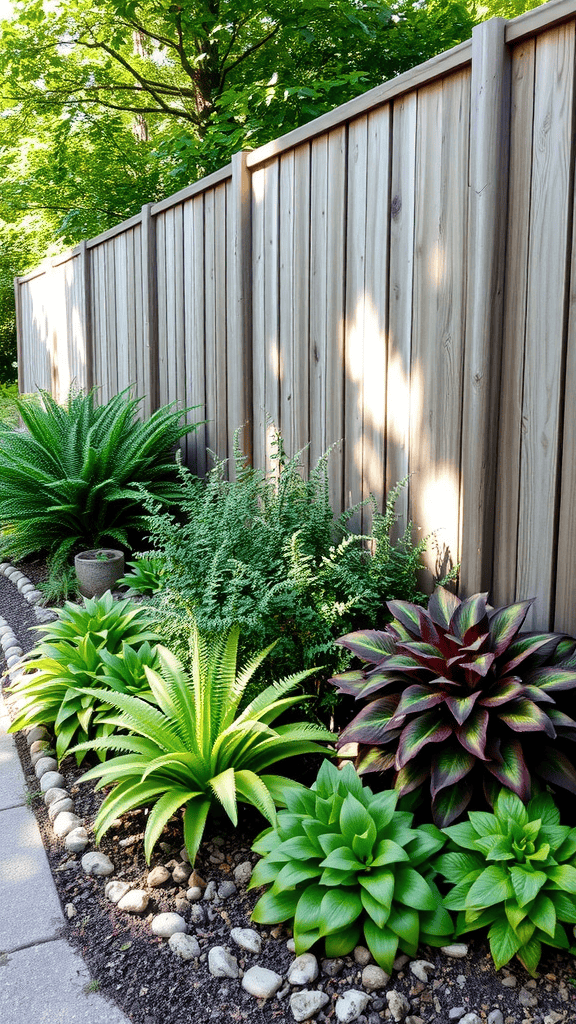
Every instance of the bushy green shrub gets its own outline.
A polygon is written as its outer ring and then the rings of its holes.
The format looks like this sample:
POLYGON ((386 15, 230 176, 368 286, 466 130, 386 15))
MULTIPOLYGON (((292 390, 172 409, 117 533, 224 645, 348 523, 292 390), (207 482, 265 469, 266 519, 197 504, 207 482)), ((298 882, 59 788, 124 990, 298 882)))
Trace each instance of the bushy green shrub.
POLYGON ((326 666, 317 679, 346 664, 348 655, 333 644, 342 629, 371 624, 379 614, 384 600, 393 597, 421 600, 417 579, 424 543, 412 545, 410 528, 396 545, 390 542, 390 532, 397 519, 394 510, 398 487, 389 496, 384 514, 373 508, 373 529, 370 538, 359 537, 346 529, 352 508, 336 522, 330 505, 328 485, 328 452, 304 479, 299 456, 289 459, 284 454, 281 438, 277 436, 276 469, 269 477, 248 467, 241 451, 235 446, 235 480, 226 480, 224 463, 218 462, 205 483, 182 468, 180 477, 183 522, 169 514, 154 514, 149 524, 152 546, 162 554, 165 564, 159 608, 162 618, 159 627, 167 645, 185 659, 186 620, 192 611, 202 630, 226 630, 239 623, 244 653, 278 640, 267 666, 268 678, 317 665, 326 666))
POLYGON ((127 596, 137 595, 153 595, 160 590, 162 583, 162 576, 165 569, 164 559, 159 556, 151 554, 149 555, 142 555, 134 560, 126 563, 130 570, 117 583, 117 587, 128 587, 127 596))
MULTIPOLYGON (((116 603, 109 592, 99 599, 85 599, 83 607, 68 602, 54 622, 36 627, 45 637, 21 660, 22 676, 12 687, 12 693, 24 703, 9 731, 18 731, 26 726, 39 725, 52 726, 56 737, 56 752, 59 759, 63 758, 73 744, 92 738, 98 739, 112 734, 111 706, 106 697, 116 693, 136 694, 153 701, 144 670, 145 665, 153 667, 158 663, 155 651, 150 645, 159 638, 150 628, 150 619, 147 611, 128 600, 116 603), (90 691, 90 687, 98 687, 99 697, 90 691)), ((79 764, 84 756, 80 751, 77 756, 79 764)))
POLYGON ((99 700, 108 699, 116 710, 115 725, 131 734, 82 744, 81 750, 100 748, 121 751, 121 755, 85 773, 83 780, 100 779, 98 787, 114 785, 102 805, 95 822, 97 840, 108 829, 115 818, 133 808, 153 805, 147 821, 144 844, 147 861, 166 823, 179 809, 184 809, 184 839, 191 864, 195 860, 208 814, 215 801, 221 805, 232 822, 237 825, 237 801, 253 805, 270 821, 275 822, 275 803, 281 804, 293 783, 282 777, 262 774, 269 766, 289 758, 328 752, 318 741, 328 742, 336 737, 320 727, 301 722, 273 725, 284 712, 302 701, 302 696, 285 696, 301 682, 304 674, 295 675, 269 686, 239 714, 239 704, 253 672, 269 651, 265 650, 237 672, 238 630, 234 628, 229 635, 204 637, 193 622, 193 650, 191 679, 170 652, 159 647, 160 673, 146 669, 147 678, 158 708, 132 696, 108 695, 98 689, 83 691, 99 700))
POLYGON ((520 633, 531 601, 495 609, 487 605, 487 594, 478 594, 463 601, 439 586, 425 609, 399 600, 387 604, 393 619, 383 631, 358 631, 337 641, 364 661, 367 667, 348 671, 330 680, 340 691, 367 702, 340 735, 339 744, 359 743, 358 772, 385 772, 402 795, 423 785, 430 786, 433 818, 438 825, 447 825, 463 813, 474 793, 506 786, 525 801, 530 798, 531 774, 576 793, 576 769, 558 741, 575 739, 576 722, 557 705, 557 699, 576 688, 576 667, 573 653, 576 643, 555 634, 520 633))
POLYGON ((47 392, 42 392, 43 406, 18 400, 16 406, 26 429, 19 432, 0 422, 0 529, 3 533, 2 548, 7 556, 18 559, 33 553, 45 552, 58 563, 68 562, 73 552, 111 542, 128 546, 146 529, 139 488, 143 484, 160 505, 168 504, 179 497, 179 489, 175 482, 174 445, 193 427, 182 423, 183 412, 167 407, 157 410, 145 423, 135 420, 140 400, 132 397, 127 389, 101 406, 95 406, 95 391, 84 394, 72 389, 64 406, 58 405, 47 392))
POLYGON ((509 962, 515 954, 531 975, 535 973, 540 959, 542 944, 565 950, 571 949, 572 941, 562 924, 576 924, 576 830, 560 825, 560 815, 550 794, 537 795, 525 807, 515 794, 503 789, 495 801, 494 813, 470 812, 468 821, 443 829, 451 842, 451 849, 436 859, 435 866, 451 886, 444 902, 449 909, 458 911, 457 935, 487 927, 491 953, 497 969, 509 962))
POLYGON ((444 946, 451 938, 454 926, 427 867, 430 858, 443 847, 445 839, 433 824, 412 829, 412 813, 396 810, 398 794, 391 790, 375 794, 361 782, 350 763, 340 771, 325 760, 311 789, 300 786, 286 793, 286 811, 279 811, 277 824, 263 833, 252 848, 263 856, 254 868, 250 886, 269 886, 254 908, 253 919, 260 923, 293 922, 296 953, 300 954, 324 938, 327 957, 346 956, 363 938, 377 963, 390 974, 399 948, 411 956, 416 956, 419 943, 444 946))

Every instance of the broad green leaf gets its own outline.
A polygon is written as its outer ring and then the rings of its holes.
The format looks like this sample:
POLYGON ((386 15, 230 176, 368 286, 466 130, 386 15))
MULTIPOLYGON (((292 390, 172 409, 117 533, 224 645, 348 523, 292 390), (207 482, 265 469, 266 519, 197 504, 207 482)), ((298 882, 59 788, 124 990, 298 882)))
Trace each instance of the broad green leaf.
POLYGON ((550 898, 554 906, 558 920, 571 924, 576 924, 576 899, 570 895, 557 890, 547 891, 546 895, 550 898))
MULTIPOLYGON (((332 868, 341 871, 349 872, 352 871, 360 871, 364 870, 365 865, 357 859, 349 848, 340 846, 329 854, 320 864, 320 868, 332 868)), ((339 839, 342 841, 341 835, 339 839)))
POLYGON ((200 797, 188 802, 184 816, 184 842, 191 864, 193 864, 201 842, 208 813, 212 802, 208 799, 200 797))
POLYGON ((515 894, 506 870, 495 864, 487 867, 471 886, 466 905, 471 908, 487 908, 510 898, 515 894))
POLYGON ((385 838, 374 847, 374 856, 370 863, 372 868, 377 867, 382 867, 388 864, 395 863, 405 862, 411 859, 407 851, 396 843, 385 838))
POLYGON ((367 662, 377 664, 387 655, 394 653, 395 645, 392 637, 385 632, 374 630, 361 630, 339 638, 336 642, 345 647, 358 657, 367 662))
POLYGON ((431 711, 424 713, 404 727, 398 744, 397 757, 397 765, 400 769, 409 761, 414 758, 417 754, 426 744, 444 742, 452 735, 452 728, 439 722, 437 714, 431 711))
POLYGON ((252 914, 252 920, 260 924, 277 924, 291 919, 295 913, 300 895, 297 890, 289 890, 282 893, 274 894, 270 891, 263 894, 258 901, 252 914))
POLYGON ((498 919, 491 927, 488 934, 490 949, 495 966, 497 970, 510 961, 520 948, 522 943, 508 923, 506 919, 498 919))
POLYGON ((418 910, 430 911, 435 909, 437 901, 423 876, 413 869, 401 866, 397 869, 394 890, 394 900, 418 910))
POLYGON ((486 748, 487 729, 489 720, 489 715, 486 710, 480 707, 475 707, 470 715, 463 724, 455 730, 455 734, 461 746, 475 757, 487 761, 486 748))
POLYGON ((441 829, 443 833, 448 836, 451 840, 459 846, 472 851, 477 851, 476 843, 478 835, 474 827, 471 822, 467 821, 441 829))
POLYGON ((329 890, 323 897, 320 909, 320 936, 332 934, 350 926, 358 919, 362 912, 362 903, 359 895, 353 890, 342 889, 338 891, 329 890))
POLYGON ((490 626, 491 649, 498 658, 509 646, 521 628, 534 599, 523 602, 519 602, 497 610, 489 616, 490 626))
POLYGON ((502 741, 500 748, 500 756, 503 762, 487 761, 484 766, 501 784, 514 793, 522 800, 528 800, 530 793, 530 776, 524 758, 521 745, 517 739, 502 741))
POLYGON ((365 874, 358 875, 358 881, 363 888, 378 902, 386 906, 390 906, 394 895, 395 881, 395 875, 390 871, 386 871, 382 869, 378 869, 369 875, 365 874))
POLYGON ((550 898, 541 892, 535 901, 529 912, 529 917, 534 924, 544 932, 553 938, 555 933, 557 921, 556 910, 554 904, 550 898))
POLYGON ((484 863, 481 857, 474 853, 454 852, 451 852, 440 855, 435 862, 435 867, 442 875, 446 880, 454 884, 458 884, 473 872, 481 872, 484 867, 484 863))
POLYGON ((412 946, 417 946, 419 941, 419 915, 417 910, 404 906, 399 906, 395 903, 392 907, 387 924, 388 929, 394 932, 401 939, 405 939, 412 946))
POLYGON ((515 865, 510 868, 510 877, 516 898, 520 907, 524 907, 536 897, 542 887, 547 882, 547 877, 545 873, 540 871, 530 871, 524 870, 520 865, 515 865))
POLYGON ((275 895, 287 889, 294 888, 303 882, 318 878, 322 872, 317 865, 290 862, 280 867, 280 871, 277 867, 270 866, 274 872, 272 878, 267 877, 266 882, 273 881, 272 891, 275 895))
POLYGON ((541 957, 541 942, 533 938, 530 942, 520 948, 517 953, 517 957, 529 973, 534 977, 541 957))
POLYGON ((551 868, 547 868, 548 879, 555 884, 558 888, 567 893, 576 894, 576 868, 571 865, 563 864, 551 868))
POLYGON ((456 742, 451 742, 434 752, 432 760, 432 770, 431 787, 433 796, 443 788, 451 786, 465 777, 471 770, 475 763, 475 757, 456 742))
POLYGON ((399 943, 399 937, 386 927, 380 929, 370 919, 366 919, 364 923, 364 933, 367 945, 376 963, 385 971, 391 975, 393 968, 393 964, 396 957, 399 943))
POLYGON ((390 912, 390 905, 382 903, 376 899, 365 889, 360 887, 360 896, 363 907, 378 927, 383 928, 387 923, 390 912))
POLYGON ((346 928, 326 936, 325 941, 325 949, 327 957, 340 957, 348 955, 358 944, 361 934, 361 924, 358 922, 346 928))
POLYGON ((322 901, 326 891, 321 885, 309 885, 299 897, 294 915, 294 924, 295 930, 302 933, 320 928, 321 920, 320 909, 322 901))
POLYGON ((544 732, 554 740, 556 733, 551 720, 544 710, 532 701, 526 698, 519 698, 506 705, 498 714, 500 719, 513 730, 519 732, 544 732))

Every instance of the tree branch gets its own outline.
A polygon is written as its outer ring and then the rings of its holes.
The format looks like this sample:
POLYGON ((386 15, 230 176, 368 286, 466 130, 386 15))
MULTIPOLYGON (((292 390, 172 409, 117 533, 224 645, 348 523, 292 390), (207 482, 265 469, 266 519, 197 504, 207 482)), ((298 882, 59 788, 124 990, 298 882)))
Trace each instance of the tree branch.
POLYGON ((226 68, 223 68, 220 78, 219 91, 222 90, 227 75, 235 68, 264 45, 279 31, 280 25, 278 24, 267 35, 247 49, 226 68))

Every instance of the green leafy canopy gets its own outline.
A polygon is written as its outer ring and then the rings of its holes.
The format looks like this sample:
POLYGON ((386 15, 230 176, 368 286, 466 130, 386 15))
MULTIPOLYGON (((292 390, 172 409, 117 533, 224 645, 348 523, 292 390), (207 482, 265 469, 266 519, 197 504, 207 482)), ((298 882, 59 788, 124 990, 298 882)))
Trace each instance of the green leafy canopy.
POLYGON ((398 948, 415 957, 419 943, 443 946, 453 933, 453 924, 427 867, 429 858, 441 849, 445 840, 433 824, 412 829, 412 814, 396 809, 398 796, 393 790, 375 794, 361 782, 350 763, 340 771, 325 760, 311 789, 298 786, 286 794, 286 811, 279 811, 277 823, 258 838, 253 849, 262 855, 253 872, 250 885, 268 887, 254 908, 253 919, 260 923, 292 922, 297 955, 324 939, 327 957, 343 956, 350 952, 363 937, 376 962, 390 973, 398 948))
MULTIPOLYGON (((160 673, 146 668, 146 674, 157 708, 138 698, 119 694, 105 696, 115 711, 114 724, 131 734, 81 744, 79 749, 108 749, 123 753, 88 771, 82 780, 99 779, 98 788, 113 786, 100 808, 95 825, 98 840, 117 817, 136 807, 151 806, 145 833, 145 853, 148 861, 166 823, 181 808, 184 812, 184 842, 193 865, 209 813, 214 801, 221 805, 234 825, 238 819, 237 801, 253 805, 272 823, 276 818, 276 803, 281 803, 292 785, 288 779, 262 773, 276 762, 306 754, 327 754, 325 744, 335 738, 324 729, 304 722, 274 725, 283 713, 303 700, 302 696, 286 696, 306 677, 303 672, 270 685, 240 712, 238 707, 251 676, 268 652, 264 650, 243 668, 237 671, 238 629, 218 636, 204 636, 194 624, 191 678, 187 676, 178 660, 167 650, 159 646, 160 673)), ((96 687, 91 691, 97 699, 105 699, 104 693, 96 687)))

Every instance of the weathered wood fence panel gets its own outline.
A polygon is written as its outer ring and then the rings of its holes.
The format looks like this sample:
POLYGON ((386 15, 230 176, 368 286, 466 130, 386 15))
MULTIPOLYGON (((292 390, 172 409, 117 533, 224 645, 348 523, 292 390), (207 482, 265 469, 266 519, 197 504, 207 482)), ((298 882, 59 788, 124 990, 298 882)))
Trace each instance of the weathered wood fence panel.
MULTIPOLYGON (((436 574, 462 559, 460 591, 490 590, 496 603, 537 596, 531 624, 576 630, 576 521, 572 511, 576 497, 576 228, 574 213, 576 8, 573 0, 555 0, 510 22, 497 19, 475 28, 473 39, 252 153, 237 154, 227 167, 16 281, 21 390, 45 387, 62 399, 71 381, 99 387, 102 400, 132 383, 145 398, 143 414, 170 400, 199 408, 189 416, 207 421, 182 447, 187 462, 201 475, 213 465, 209 449, 229 459, 235 429, 243 426, 242 444, 258 467, 274 469, 273 433, 279 427, 289 455, 308 445, 302 457, 305 470, 332 444, 330 488, 335 511, 373 495, 381 509, 387 492, 401 477, 410 477, 397 505, 403 523, 411 519, 422 536, 436 530, 427 565, 436 574)), ((364 505, 352 520, 356 529, 368 529, 371 511, 364 505)))

